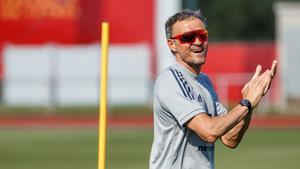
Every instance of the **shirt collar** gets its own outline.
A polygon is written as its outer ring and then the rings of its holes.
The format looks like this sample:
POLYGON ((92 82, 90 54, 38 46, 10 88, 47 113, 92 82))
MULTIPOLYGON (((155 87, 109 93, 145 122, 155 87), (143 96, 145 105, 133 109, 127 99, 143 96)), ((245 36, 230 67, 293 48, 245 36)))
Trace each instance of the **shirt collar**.
POLYGON ((180 70, 182 72, 190 77, 194 79, 198 79, 196 78, 200 75, 195 74, 179 63, 177 61, 174 66, 180 70))

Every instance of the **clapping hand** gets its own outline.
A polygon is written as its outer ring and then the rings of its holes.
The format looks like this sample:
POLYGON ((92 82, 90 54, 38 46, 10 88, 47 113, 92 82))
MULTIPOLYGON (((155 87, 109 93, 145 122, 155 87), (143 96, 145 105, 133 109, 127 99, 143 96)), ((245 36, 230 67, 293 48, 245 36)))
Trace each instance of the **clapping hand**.
POLYGON ((248 99, 251 103, 254 108, 258 103, 259 103, 261 99, 268 91, 271 85, 273 79, 276 73, 277 65, 277 60, 274 60, 271 67, 271 70, 269 70, 269 69, 262 73, 261 72, 262 68, 261 65, 258 65, 254 74, 250 81, 243 87, 242 92, 243 98, 248 99))

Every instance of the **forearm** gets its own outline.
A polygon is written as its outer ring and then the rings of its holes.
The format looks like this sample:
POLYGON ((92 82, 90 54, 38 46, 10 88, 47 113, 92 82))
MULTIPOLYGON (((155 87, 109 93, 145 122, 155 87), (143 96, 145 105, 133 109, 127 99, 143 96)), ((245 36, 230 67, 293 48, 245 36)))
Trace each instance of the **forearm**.
POLYGON ((251 120, 252 112, 249 112, 243 120, 242 120, 235 126, 224 135, 221 138, 222 142, 226 145, 231 148, 236 148, 242 139, 245 133, 249 126, 251 120))
MULTIPOLYGON (((255 73, 251 80, 246 84, 242 90, 242 92, 243 98, 249 100, 251 103, 252 108, 251 110, 257 105, 268 90, 271 84, 273 78, 276 72, 277 61, 273 61, 272 67, 271 70, 267 70, 262 74, 260 74, 261 70, 261 66, 259 65, 258 65, 255 73)), ((242 120, 235 126, 223 136, 221 138, 223 143, 229 147, 234 148, 239 144, 249 126, 251 120, 252 112, 249 112, 246 117, 242 120)))
POLYGON ((235 147, 239 143, 248 127, 251 119, 251 112, 249 112, 248 107, 251 109, 255 107, 258 104, 269 87, 272 80, 276 71, 277 62, 274 60, 271 71, 267 70, 261 74, 261 67, 262 66, 258 65, 254 75, 250 81, 246 84, 242 90, 243 102, 233 108, 230 112, 223 116, 211 117, 205 113, 201 113, 197 115, 187 122, 187 127, 191 129, 197 133, 202 139, 208 142, 215 142, 217 138, 223 137, 222 140, 224 140, 225 144, 231 147, 235 147), (244 101, 248 99, 248 103, 244 101), (251 103, 249 106, 249 102, 251 103))
POLYGON ((210 117, 203 113, 196 116, 187 124, 189 128, 190 128, 196 132, 201 138, 209 142, 213 142, 225 134, 242 121, 246 116, 248 112, 248 111, 247 107, 239 105, 237 105, 229 112, 225 115, 224 116, 210 117))
POLYGON ((234 127, 244 122, 242 121, 247 117, 249 113, 247 107, 239 105, 237 105, 230 111, 226 115, 222 116, 216 117, 217 120, 215 122, 214 129, 218 135, 220 137, 224 135, 230 131, 233 130, 234 127))

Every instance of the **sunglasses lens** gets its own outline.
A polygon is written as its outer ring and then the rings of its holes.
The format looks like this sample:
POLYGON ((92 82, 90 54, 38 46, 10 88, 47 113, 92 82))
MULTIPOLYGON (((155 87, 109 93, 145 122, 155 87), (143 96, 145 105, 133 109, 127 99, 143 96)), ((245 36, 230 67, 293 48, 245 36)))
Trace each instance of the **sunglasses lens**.
POLYGON ((208 35, 206 34, 199 34, 198 36, 202 43, 203 42, 207 42, 208 38, 208 35))
POLYGON ((179 39, 181 43, 193 43, 195 40, 196 36, 197 36, 195 32, 189 32, 184 34, 179 38, 181 39, 179 39))

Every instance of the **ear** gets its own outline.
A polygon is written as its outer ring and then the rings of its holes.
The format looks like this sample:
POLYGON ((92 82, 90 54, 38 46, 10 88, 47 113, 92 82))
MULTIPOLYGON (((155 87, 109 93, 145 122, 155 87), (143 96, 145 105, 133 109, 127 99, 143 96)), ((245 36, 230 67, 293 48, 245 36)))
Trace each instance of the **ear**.
POLYGON ((176 53, 177 52, 176 47, 175 41, 172 39, 168 39, 167 42, 170 49, 173 53, 176 53))

